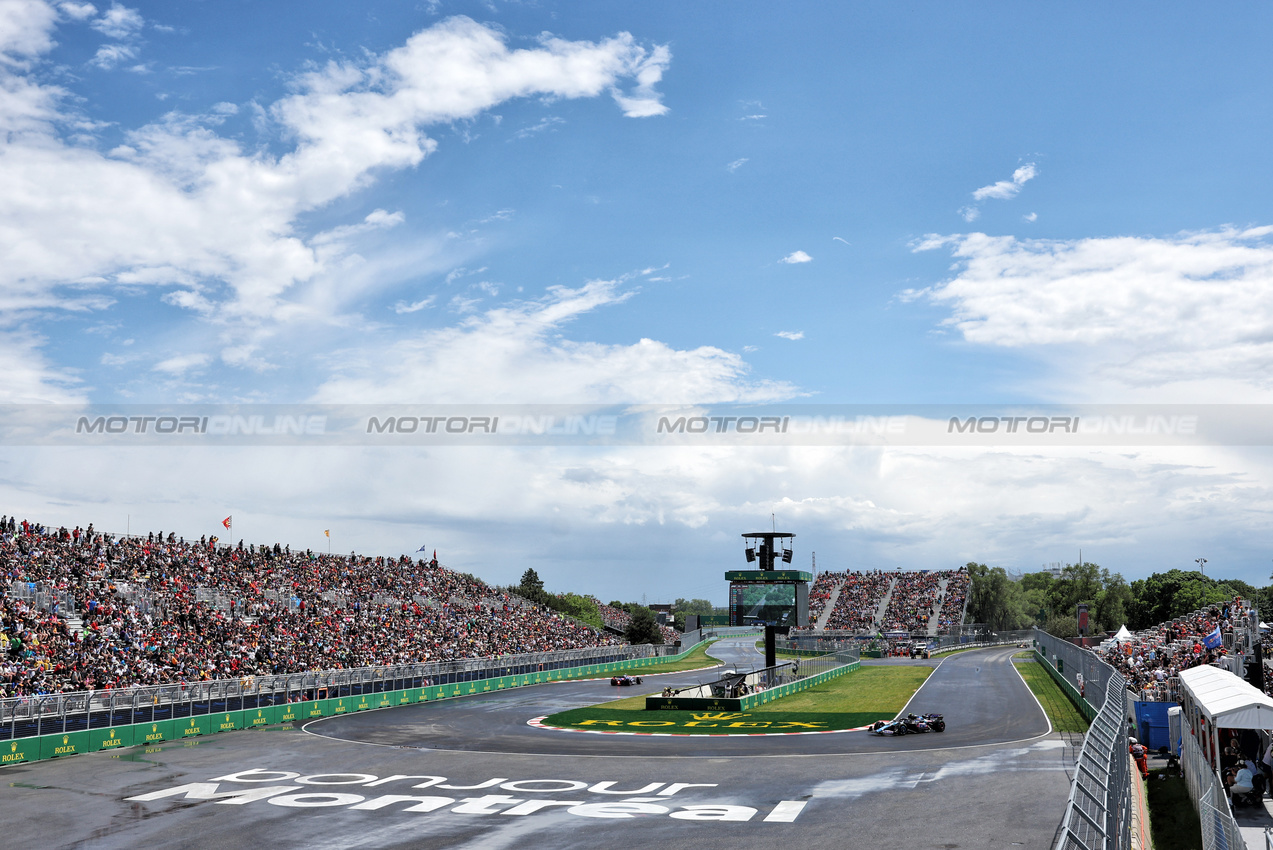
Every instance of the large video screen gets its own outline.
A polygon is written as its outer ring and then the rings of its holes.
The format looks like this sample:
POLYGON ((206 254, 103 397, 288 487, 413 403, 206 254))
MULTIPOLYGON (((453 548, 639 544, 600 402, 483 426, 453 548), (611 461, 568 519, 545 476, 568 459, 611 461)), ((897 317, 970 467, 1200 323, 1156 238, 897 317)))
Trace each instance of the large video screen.
POLYGON ((782 626, 796 626, 796 585, 792 583, 776 583, 730 582, 730 613, 731 625, 743 625, 760 624, 782 626))

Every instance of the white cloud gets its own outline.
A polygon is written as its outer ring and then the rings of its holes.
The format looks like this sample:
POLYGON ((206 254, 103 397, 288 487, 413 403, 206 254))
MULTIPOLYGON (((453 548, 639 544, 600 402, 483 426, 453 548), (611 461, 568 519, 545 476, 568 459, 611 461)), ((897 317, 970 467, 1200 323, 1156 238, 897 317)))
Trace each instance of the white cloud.
MULTIPOLYGON (((424 128, 469 119, 502 102, 522 97, 581 98, 616 93, 628 114, 645 115, 662 111, 654 87, 671 58, 665 47, 642 48, 627 32, 595 43, 545 37, 533 48, 511 49, 500 31, 457 16, 414 34, 399 47, 355 61, 333 62, 295 76, 292 94, 259 110, 260 129, 279 137, 281 154, 243 149, 236 139, 219 135, 217 127, 236 110, 233 104, 214 104, 205 115, 167 114, 162 120, 124 133, 123 143, 104 156, 83 135, 100 129, 85 122, 63 89, 43 84, 25 73, 29 61, 52 48, 57 11, 35 0, 0 3, 0 131, 8 139, 0 154, 0 285, 7 297, 0 309, 101 309, 110 299, 90 294, 93 288, 129 284, 170 287, 166 300, 224 328, 224 360, 238 363, 268 335, 268 326, 314 316, 313 306, 343 306, 334 275, 356 280, 358 259, 343 243, 402 221, 401 214, 377 210, 360 222, 306 235, 300 216, 366 187, 391 170, 413 167, 438 147, 424 128), (59 293, 69 280, 78 286, 74 298, 59 293), (70 124, 81 137, 63 138, 62 128, 70 124)), ((111 37, 134 36, 145 22, 137 12, 116 3, 93 24, 111 37)), ((98 61, 110 65, 127 57, 131 45, 107 44, 98 61)), ((62 376, 50 372, 49 394, 63 393, 62 376)), ((37 357, 29 368, 44 369, 37 357)))
POLYGON ((121 62, 133 59, 136 55, 136 50, 130 46, 118 44, 107 44, 100 47, 89 64, 105 70, 109 70, 121 62))
MULTIPOLYGON (((747 364, 738 356, 712 346, 680 351, 648 338, 629 345, 571 341, 560 336, 566 325, 582 315, 626 301, 633 293, 621 289, 619 281, 592 281, 577 289, 554 287, 541 299, 504 305, 469 317, 452 327, 431 329, 423 335, 391 344, 334 352, 330 363, 336 374, 315 393, 316 401, 351 403, 388 401, 493 403, 500 402, 666 402, 763 401, 794 397, 798 391, 787 383, 749 380, 747 364)), ((477 301, 459 296, 458 309, 472 310, 477 301)))
POLYGON ((524 139, 553 128, 557 126, 565 123, 564 119, 556 116, 547 116, 535 124, 530 126, 525 127, 517 131, 513 134, 513 138, 520 139, 524 139))
POLYGON ((98 18, 91 26, 109 38, 118 39, 127 38, 137 33, 144 25, 145 21, 141 14, 135 9, 130 9, 114 2, 111 7, 98 18))
POLYGON ((750 160, 747 158, 740 158, 729 163, 726 167, 731 173, 736 171, 750 160))
POLYGON ((781 259, 780 262, 790 264, 798 264, 811 262, 813 258, 808 254, 802 250, 797 250, 781 259))
POLYGON ((969 205, 960 209, 959 214, 965 221, 970 223, 980 217, 980 211, 977 207, 969 205))
POLYGON ((1037 213, 1032 212, 1023 216, 1024 220, 1030 222, 1034 222, 1038 219, 1037 213))
POLYGON ((661 101, 660 96, 654 87, 661 79, 671 60, 670 50, 664 45, 657 46, 647 54, 645 50, 632 44, 631 37, 624 33, 620 38, 627 37, 629 49, 623 76, 634 76, 637 84, 628 94, 624 94, 616 87, 612 87, 611 94, 624 111, 626 117, 651 117, 665 114, 669 109, 661 101))
POLYGON ((84 2, 85 3, 71 2, 70 1, 58 3, 57 8, 71 19, 79 21, 85 20, 91 17, 97 13, 97 9, 92 3, 84 2))
POLYGON ((1038 174, 1034 163, 1028 163, 1015 170, 1010 181, 999 181, 991 185, 980 188, 973 192, 974 200, 997 199, 1007 200, 1016 196, 1024 184, 1038 174))
POLYGON ((781 331, 774 333, 775 336, 794 341, 804 339, 805 335, 803 331, 798 331, 794 332, 790 331, 781 331))
MULTIPOLYGON (((8 0, 0 5, 0 67, 7 65, 22 68, 27 61, 49 50, 53 46, 52 32, 56 22, 56 11, 42 0, 8 0)), ((0 103, 0 116, 7 111, 7 104, 0 103)), ((8 91, 3 101, 13 97, 14 92, 8 91)))
POLYGON ((949 249, 958 263, 956 277, 932 288, 903 293, 904 298, 923 297, 952 309, 946 324, 972 343, 1013 348, 1065 347, 1067 361, 1077 357, 1092 373, 1132 386, 1157 386, 1181 381, 1234 380, 1267 390, 1273 383, 1273 229, 1268 227, 1184 233, 1169 238, 1118 237, 1057 241, 994 237, 979 233, 925 239, 915 250, 949 249))
POLYGON ((180 376, 191 370, 202 368, 211 362, 211 357, 204 353, 193 353, 171 357, 157 363, 152 367, 154 371, 164 372, 176 376, 180 376))
POLYGON ((432 295, 420 300, 410 303, 403 301, 398 301, 393 308, 395 313, 400 314, 408 314, 417 312, 431 306, 436 301, 436 295, 432 295))

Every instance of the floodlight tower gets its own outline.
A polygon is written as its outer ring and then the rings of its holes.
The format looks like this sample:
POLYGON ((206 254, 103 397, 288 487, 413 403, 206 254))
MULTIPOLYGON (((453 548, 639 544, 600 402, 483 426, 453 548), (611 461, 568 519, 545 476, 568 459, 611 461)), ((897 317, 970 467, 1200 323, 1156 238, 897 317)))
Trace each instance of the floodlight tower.
MULTIPOLYGON (((745 556, 748 563, 757 563, 759 570, 766 573, 777 573, 776 563, 780 558, 784 564, 791 564, 793 554, 792 543, 796 534, 772 532, 747 533, 742 535, 746 543, 745 556)), ((764 632, 765 640, 765 667, 770 668, 776 666, 776 635, 780 629, 783 634, 789 634, 790 625, 778 626, 772 623, 766 623, 764 632)))

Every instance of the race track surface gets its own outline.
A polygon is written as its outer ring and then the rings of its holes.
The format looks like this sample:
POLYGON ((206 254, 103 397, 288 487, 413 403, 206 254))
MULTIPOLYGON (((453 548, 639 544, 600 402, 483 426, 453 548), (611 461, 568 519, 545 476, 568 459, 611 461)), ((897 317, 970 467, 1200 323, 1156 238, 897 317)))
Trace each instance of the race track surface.
MULTIPOLYGON (((958 653, 933 662, 936 669, 905 710, 916 713, 941 712, 949 723, 945 733, 888 738, 851 732, 811 735, 749 737, 675 736, 614 736, 529 727, 526 720, 621 697, 660 692, 666 685, 682 686, 719 677, 721 669, 643 677, 643 686, 615 687, 606 680, 561 683, 506 691, 467 699, 331 717, 308 723, 304 731, 336 739, 388 746, 514 754, 618 756, 690 758, 723 756, 744 757, 873 753, 1022 742, 1051 732, 1048 720, 1023 680, 1012 670, 1011 652, 1000 650, 994 653, 958 653)), ((748 669, 764 665, 753 638, 717 642, 711 652, 730 668, 748 669)))
MULTIPOLYGON (((304 729, 266 728, 4 768, 0 773, 0 818, 4 846, 55 848, 175 847, 180 848, 506 848, 526 845, 585 850, 608 847, 770 848, 774 846, 899 848, 1050 847, 1064 808, 1078 742, 1049 732, 1047 720, 1011 664, 1013 648, 956 654, 940 661, 907 710, 944 712, 950 724, 946 732, 891 739, 850 732, 790 737, 703 738, 594 735, 532 728, 526 720, 559 710, 714 677, 720 670, 647 677, 645 687, 618 689, 603 681, 553 684, 314 721, 304 729)), ((713 651, 728 662, 752 668, 757 655, 750 639, 718 643, 713 651)))

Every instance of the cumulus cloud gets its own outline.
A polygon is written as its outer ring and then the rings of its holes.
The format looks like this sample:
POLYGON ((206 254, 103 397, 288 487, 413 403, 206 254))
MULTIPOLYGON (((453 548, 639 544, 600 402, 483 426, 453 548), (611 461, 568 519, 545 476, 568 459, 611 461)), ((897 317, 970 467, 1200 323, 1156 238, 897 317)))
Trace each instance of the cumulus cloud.
POLYGON ((798 264, 811 262, 813 258, 803 250, 797 250, 781 259, 780 262, 788 264, 798 264))
MULTIPOLYGON (((48 51, 53 45, 52 32, 57 16, 56 11, 41 0, 10 0, 0 4, 0 66, 23 68, 27 61, 48 51)), ((0 116, 7 110, 7 104, 0 104, 0 116)), ((3 100, 8 100, 14 96, 11 89, 3 100)), ((11 85, 4 88, 12 89, 11 85)))
POLYGON ((923 298, 952 310, 945 324, 971 343, 1010 348, 1057 348, 1088 353, 1093 369, 1129 385, 1150 386, 1196 379, 1238 379, 1263 388, 1273 386, 1273 298, 1273 227, 1181 233, 1171 237, 1117 237, 1070 240, 1040 240, 990 236, 981 233, 927 238, 916 250, 949 250, 958 264, 955 277, 937 286, 903 293, 903 299, 923 298))
POLYGON ((805 335, 803 331, 779 331, 774 334, 775 336, 794 341, 803 339, 805 335))
POLYGON ((97 13, 96 7, 91 3, 86 2, 82 3, 66 1, 57 4, 57 8, 65 15, 73 20, 81 21, 89 18, 97 13))
POLYGON ((110 38, 117 39, 127 38, 135 34, 143 27, 145 22, 143 16, 135 9, 130 9, 118 3, 113 3, 111 7, 90 25, 95 29, 110 38))
POLYGON ((628 36, 630 49, 625 59, 624 76, 635 77, 636 84, 627 94, 614 86, 610 92, 627 117, 649 117, 662 115, 669 111, 655 87, 670 64, 671 56, 670 50, 664 45, 657 46, 649 52, 632 44, 628 36))
MULTIPOLYGON (((749 367, 739 356, 710 346, 681 351, 656 340, 642 339, 630 345, 572 341, 562 338, 562 332, 571 321, 596 310, 623 303, 634 294, 618 281, 591 281, 576 289, 552 287, 544 298, 501 306, 471 315, 455 325, 387 346, 346 349, 331 355, 335 375, 320 387, 313 400, 337 403, 388 402, 557 403, 768 401, 794 397, 799 391, 787 383, 749 379, 749 367)), ((459 296, 465 311, 474 311, 477 301, 459 296)))
MULTIPOLYGON (((643 48, 628 32, 595 42, 544 37, 533 47, 512 49, 501 31, 458 16, 419 32, 386 52, 308 69, 292 78, 292 93, 261 110, 261 127, 279 139, 278 154, 244 149, 235 138, 219 135, 218 126, 235 110, 219 103, 200 116, 173 112, 156 122, 124 132, 124 142, 105 154, 62 134, 65 126, 86 127, 64 90, 27 74, 31 60, 52 48, 58 12, 39 0, 14 0, 0 6, 0 129, 7 141, 0 158, 0 280, 11 310, 15 303, 85 304, 82 292, 122 283, 183 287, 172 302, 223 324, 285 322, 301 313, 291 298, 296 287, 341 269, 339 243, 353 235, 397 223, 392 213, 375 212, 362 223, 307 235, 300 216, 372 184, 387 172, 415 166, 438 147, 425 128, 467 120, 506 100, 526 97, 581 98, 612 94, 628 115, 645 116, 664 112, 655 87, 671 59, 666 47, 643 48), (59 297, 58 290, 72 282, 80 298, 59 297)), ((113 39, 134 37, 145 23, 138 12, 116 3, 94 20, 93 26, 113 39)), ((131 46, 110 43, 94 61, 109 67, 131 57, 131 46)), ((71 17, 88 12, 78 4, 62 12, 71 17)))

